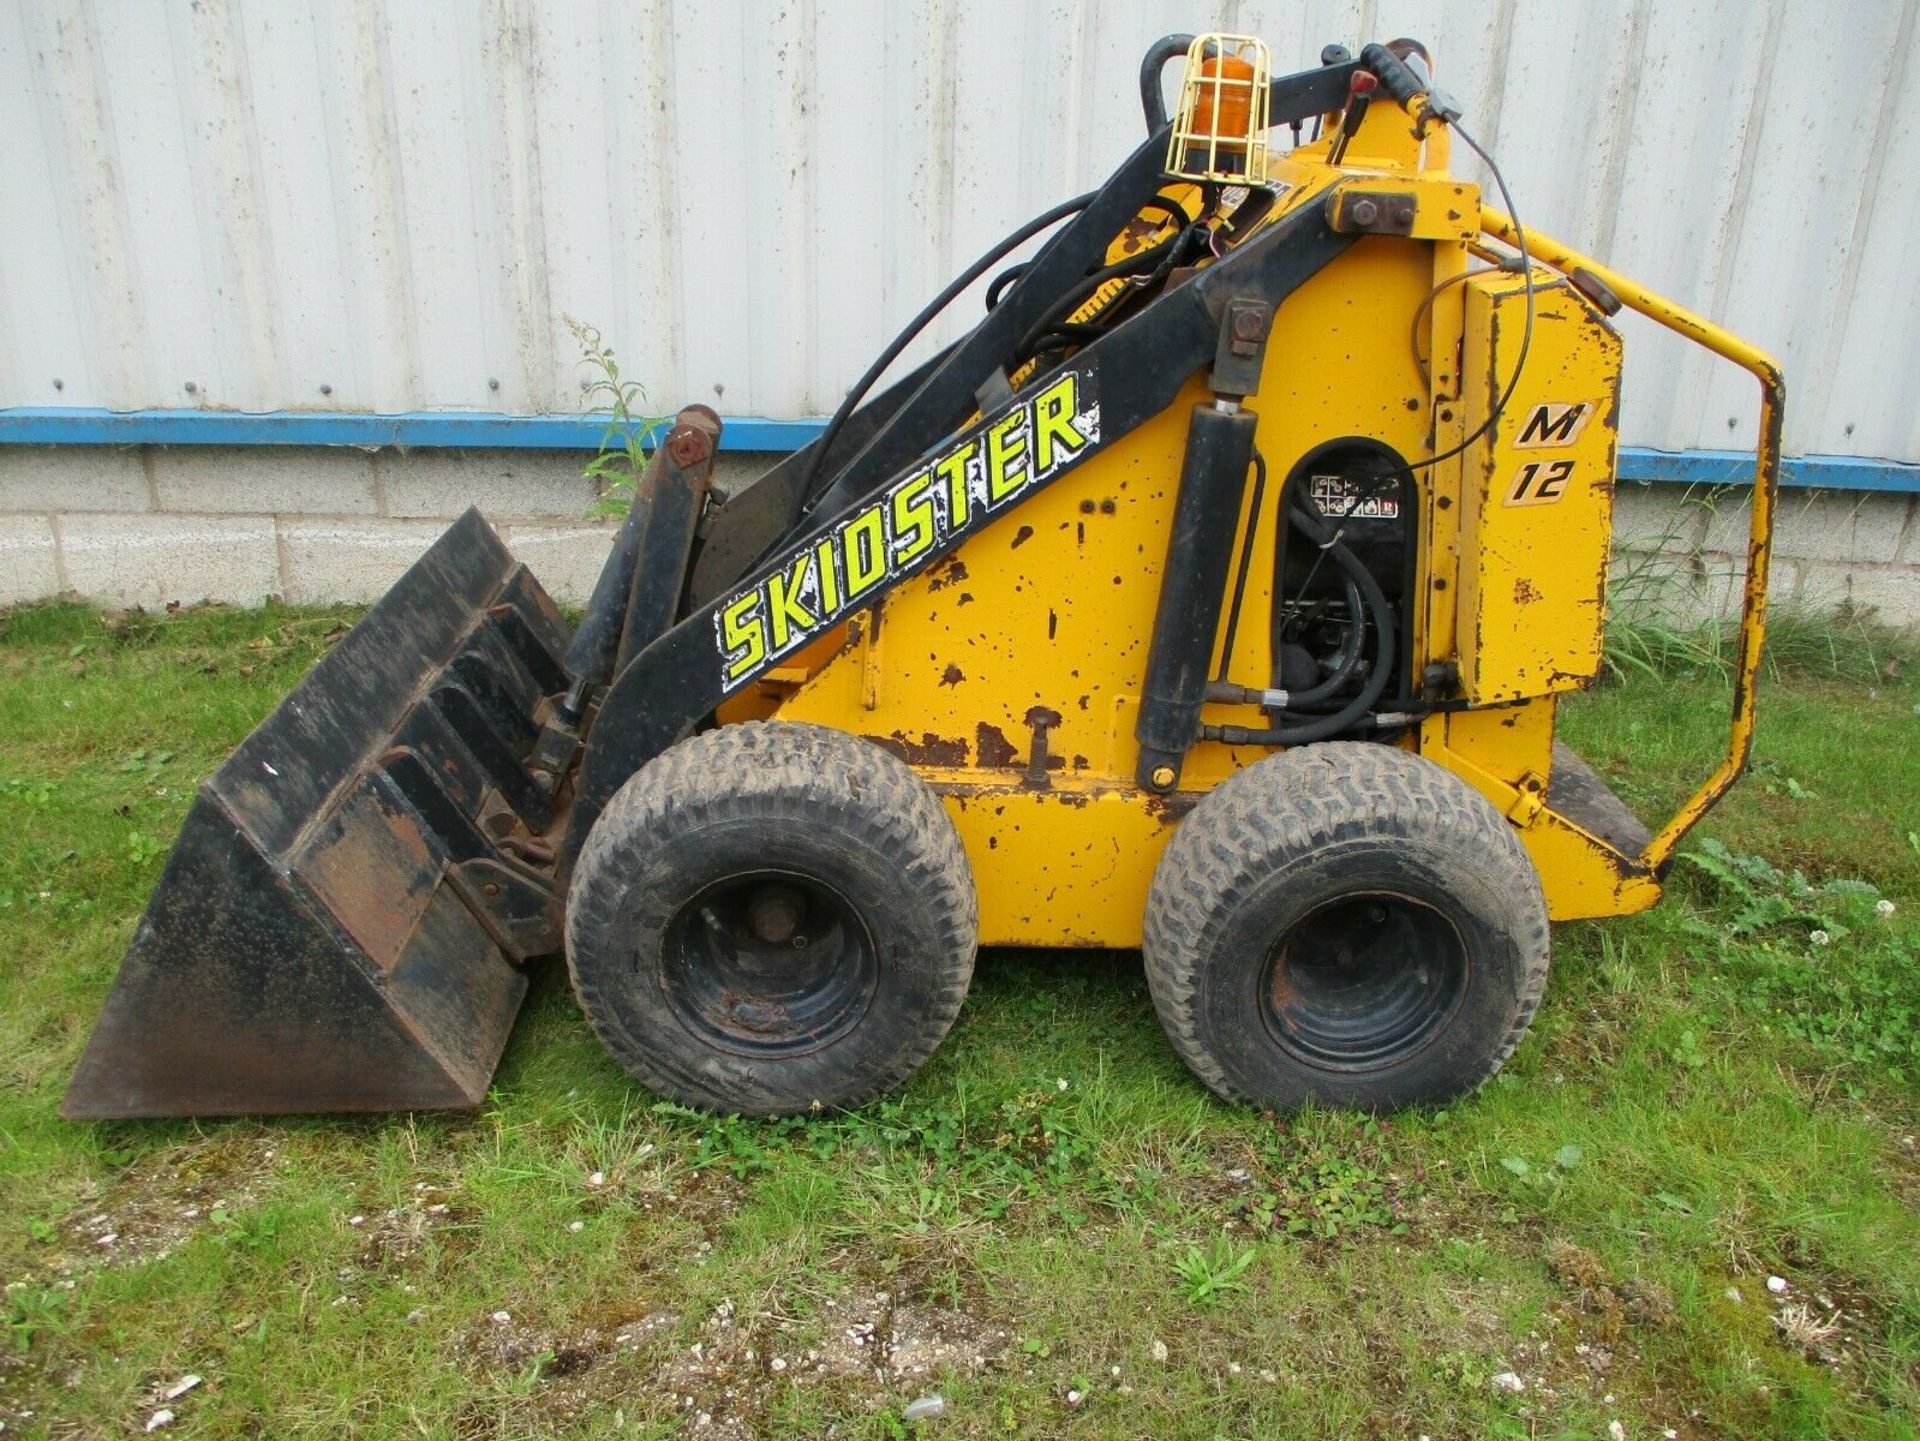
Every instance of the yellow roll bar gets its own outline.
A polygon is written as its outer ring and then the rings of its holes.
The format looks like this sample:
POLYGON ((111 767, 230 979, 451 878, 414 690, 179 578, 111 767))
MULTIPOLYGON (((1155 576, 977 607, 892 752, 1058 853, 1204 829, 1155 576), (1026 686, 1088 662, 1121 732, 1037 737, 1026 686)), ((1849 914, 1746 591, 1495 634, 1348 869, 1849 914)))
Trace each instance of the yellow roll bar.
MULTIPOLYGON (((1728 790, 1747 765, 1752 743, 1756 687, 1764 637, 1774 505, 1778 488, 1785 385, 1780 366, 1771 356, 1697 315, 1557 241, 1529 229, 1526 248, 1531 257, 1567 274, 1583 269, 1613 293, 1625 306, 1748 371, 1759 381, 1761 396, 1760 421, 1728 753, 1707 780, 1650 839, 1638 859, 1657 874, 1669 863, 1678 844, 1728 790)), ((1483 204, 1479 218, 1482 233, 1517 249, 1519 237, 1509 216, 1483 204)))

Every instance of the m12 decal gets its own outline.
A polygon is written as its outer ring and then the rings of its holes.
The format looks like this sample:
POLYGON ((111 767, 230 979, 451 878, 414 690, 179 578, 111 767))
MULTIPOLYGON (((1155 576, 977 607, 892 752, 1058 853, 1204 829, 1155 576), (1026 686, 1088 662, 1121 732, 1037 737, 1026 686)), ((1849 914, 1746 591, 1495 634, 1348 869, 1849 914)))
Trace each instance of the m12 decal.
POLYGON ((804 647, 948 547, 1063 470, 1100 443, 1100 412, 1093 371, 1073 368, 1018 396, 1009 408, 926 460, 801 549, 789 553, 778 568, 728 598, 715 614, 716 642, 721 664, 723 692, 730 692, 775 661, 804 647))
POLYGON ((1510 446, 1515 449, 1560 448, 1572 444, 1586 427, 1596 407, 1590 402, 1561 403, 1544 403, 1535 405, 1528 412, 1510 446))
POLYGON ((1522 465, 1507 488, 1503 503, 1507 506, 1540 505, 1559 501, 1576 467, 1574 460, 1557 460, 1552 462, 1532 461, 1522 465))

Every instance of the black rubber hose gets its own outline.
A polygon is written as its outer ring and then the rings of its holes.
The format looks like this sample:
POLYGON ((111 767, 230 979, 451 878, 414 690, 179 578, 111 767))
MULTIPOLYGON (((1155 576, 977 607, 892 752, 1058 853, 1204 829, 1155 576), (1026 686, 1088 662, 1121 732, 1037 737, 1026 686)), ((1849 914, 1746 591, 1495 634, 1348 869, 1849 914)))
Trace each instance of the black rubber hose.
POLYGON ((1376 631, 1376 652, 1373 670, 1361 692, 1333 715, 1258 731, 1210 727, 1207 732, 1232 731, 1234 743, 1261 745, 1299 745, 1330 738, 1352 727, 1369 713, 1390 682, 1396 646, 1393 611, 1373 576, 1345 545, 1332 538, 1333 533, 1308 496, 1298 509, 1302 530, 1341 566, 1360 589, 1376 631))
MULTIPOLYGON (((991 282, 985 297, 985 309, 990 312, 996 309, 1007 288, 1021 277, 1029 267, 1029 262, 1021 262, 1007 268, 991 282)), ((1141 211, 1156 210, 1166 215, 1171 222, 1183 228, 1192 224, 1192 219, 1181 206, 1157 196, 1142 202, 1141 211)))
POLYGON ((1349 632, 1335 665, 1328 675, 1313 686, 1296 692, 1289 692, 1288 710, 1311 705, 1330 696, 1352 673, 1359 662, 1363 645, 1365 628, 1363 608, 1365 602, 1359 585, 1351 573, 1343 576, 1350 619, 1349 632))
POLYGON ((1189 231, 1183 229, 1160 243, 1091 273, 1070 289, 1042 314, 1016 348, 1016 354, 1030 354, 1036 341, 1058 322, 1082 306, 1090 296, 1110 280, 1150 271, 1152 279, 1163 278, 1162 272, 1169 272, 1189 231))
POLYGON ((984 298, 984 308, 989 312, 996 309, 1006 289, 1024 275, 1029 267, 1029 262, 1020 262, 1006 269, 990 283, 984 298))
POLYGON ((1088 192, 1055 207, 1028 221, 984 254, 944 288, 881 353, 846 396, 826 427, 811 461, 801 488, 811 506, 818 477, 841 429, 882 374, 931 321, 963 291, 1012 250, 1055 223, 1086 208, 1099 192, 1088 192))
POLYGON ((1364 638, 1363 595, 1355 573, 1368 574, 1345 545, 1330 546, 1325 543, 1339 534, 1306 491, 1295 487, 1289 495, 1287 505, 1305 519, 1302 529, 1324 553, 1332 554, 1345 573, 1343 577, 1350 620, 1349 632, 1335 666, 1328 676, 1313 686, 1289 696, 1288 709, 1311 704, 1330 696, 1352 673, 1360 659, 1364 638))

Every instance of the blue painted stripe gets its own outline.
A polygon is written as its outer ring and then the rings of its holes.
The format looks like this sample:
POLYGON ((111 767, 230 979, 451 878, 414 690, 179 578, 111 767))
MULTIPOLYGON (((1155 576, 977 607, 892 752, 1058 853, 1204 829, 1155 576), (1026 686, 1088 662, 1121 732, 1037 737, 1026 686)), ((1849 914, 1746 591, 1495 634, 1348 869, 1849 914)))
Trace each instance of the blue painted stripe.
MULTIPOLYGON (((1752 484, 1756 458, 1749 452, 1701 450, 1675 452, 1639 447, 1621 447, 1618 473, 1622 480, 1713 486, 1752 484)), ((1861 457, 1816 455, 1784 458, 1780 483, 1785 487, 1920 494, 1920 465, 1861 457)))
MULTIPOLYGON (((607 418, 587 415, 512 415, 499 413, 443 411, 385 414, 310 412, 247 413, 174 409, 117 412, 92 408, 0 409, 0 443, 59 445, 267 445, 431 448, 597 450, 610 432, 607 418)), ((733 416, 724 422, 721 449, 753 451, 790 451, 812 440, 826 425, 821 419, 783 420, 733 416)))
MULTIPOLYGON (((483 412, 438 411, 395 414, 272 412, 250 414, 178 409, 119 412, 89 408, 0 408, 0 444, 77 445, 271 445, 433 448, 595 450, 608 433, 605 419, 579 415, 513 415, 483 412)), ((1718 450, 1664 451, 1641 447, 1622 447, 1619 473, 1622 480, 1715 486, 1751 484, 1752 454, 1718 450)), ((1801 456, 1785 460, 1782 484, 1794 488, 1920 494, 1920 465, 1846 456, 1801 456)), ((723 426, 722 450, 784 452, 808 443, 826 426, 824 418, 780 419, 729 417, 723 426)))

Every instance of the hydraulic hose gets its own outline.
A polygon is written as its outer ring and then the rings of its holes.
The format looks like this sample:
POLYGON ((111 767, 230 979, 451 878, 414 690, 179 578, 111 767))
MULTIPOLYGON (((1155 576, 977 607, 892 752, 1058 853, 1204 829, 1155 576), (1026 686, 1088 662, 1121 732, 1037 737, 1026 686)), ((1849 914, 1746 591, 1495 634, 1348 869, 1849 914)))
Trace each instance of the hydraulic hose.
MULTIPOLYGON (((1331 714, 1264 729, 1229 726, 1203 726, 1200 733, 1202 739, 1249 745, 1298 745, 1326 739, 1345 732, 1366 718, 1391 681, 1397 638, 1392 608, 1372 574, 1342 542, 1308 495, 1293 503, 1301 530, 1345 571, 1350 583, 1357 587, 1376 632, 1374 666, 1364 687, 1353 699, 1331 714)), ((1357 647, 1354 660, 1340 673, 1296 698, 1310 705, 1346 678, 1357 661, 1357 647)), ((1356 633, 1365 629, 1359 613, 1353 612, 1356 633)))
POLYGON ((942 290, 881 353, 845 397, 822 434, 809 465, 801 489, 809 508, 815 499, 815 488, 825 461, 846 422, 884 372, 912 341, 963 291, 1012 250, 1055 223, 1086 208, 1099 192, 1089 192, 1057 205, 1022 225, 974 262, 942 290))
POLYGON ((1353 618, 1346 638, 1333 668, 1327 676, 1313 686, 1299 691, 1289 691, 1288 710, 1309 706, 1330 696, 1347 680, 1359 663, 1364 640, 1365 627, 1362 620, 1364 599, 1361 588, 1349 569, 1344 578, 1349 616, 1353 618))
POLYGON ((1017 348, 1017 354, 1028 355, 1055 324, 1078 309, 1105 284, 1112 280, 1148 273, 1149 285, 1157 283, 1168 273, 1191 229, 1183 228, 1160 243, 1089 274, 1056 301, 1032 326, 1017 348))

